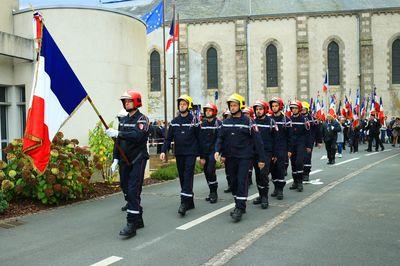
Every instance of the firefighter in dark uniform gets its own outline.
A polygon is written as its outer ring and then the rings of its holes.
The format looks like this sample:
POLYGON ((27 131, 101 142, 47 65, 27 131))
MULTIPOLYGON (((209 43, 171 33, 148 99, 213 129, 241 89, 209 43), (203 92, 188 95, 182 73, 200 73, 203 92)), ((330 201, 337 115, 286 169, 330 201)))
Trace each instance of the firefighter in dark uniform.
POLYGON ((325 143, 325 147, 327 151, 327 156, 328 160, 327 164, 335 164, 335 157, 337 146, 337 133, 341 131, 340 125, 332 115, 332 114, 327 113, 327 120, 323 123, 322 128, 322 135, 325 143))
POLYGON ((384 146, 379 138, 381 125, 379 120, 375 117, 375 112, 371 110, 370 114, 370 118, 369 118, 366 126, 365 129, 369 131, 368 144, 368 149, 365 151, 372 152, 372 143, 374 139, 375 141, 375 151, 378 151, 380 145, 382 151, 384 150, 384 146))
POLYGON ((293 101, 290 103, 290 107, 292 114, 291 118, 292 124, 292 146, 288 148, 291 154, 290 158, 292 170, 293 183, 290 189, 295 190, 302 192, 303 190, 303 177, 304 159, 305 153, 311 153, 312 144, 311 141, 310 124, 308 120, 300 113, 302 109, 302 103, 299 101, 293 101))
POLYGON ((256 115, 256 119, 254 120, 259 131, 263 142, 263 148, 266 159, 265 163, 265 167, 261 170, 259 169, 258 164, 258 158, 254 161, 253 166, 255 170, 256 179, 257 187, 259 192, 259 196, 253 202, 254 205, 258 205, 261 204, 261 208, 264 209, 268 208, 268 199, 269 181, 268 176, 270 168, 270 162, 276 160, 275 149, 275 135, 277 128, 274 120, 269 116, 267 116, 269 109, 269 105, 266 101, 257 100, 253 106, 254 111, 256 115))
POLYGON ((185 216, 186 212, 194 208, 194 203, 193 182, 196 159, 199 153, 199 138, 200 124, 196 117, 189 111, 193 109, 193 101, 191 97, 187 95, 182 95, 177 99, 178 105, 179 115, 172 120, 168 130, 167 137, 162 148, 162 152, 160 155, 160 159, 165 162, 166 158, 166 153, 170 148, 171 142, 174 141, 174 150, 181 188, 181 203, 178 212, 181 216, 185 216))
POLYGON ((258 129, 251 119, 243 115, 242 111, 245 107, 245 103, 244 98, 240 95, 235 93, 228 98, 227 103, 232 116, 223 121, 218 137, 216 146, 215 159, 224 162, 231 180, 232 191, 235 201, 235 207, 231 214, 232 219, 236 222, 240 221, 246 210, 246 204, 248 193, 248 170, 252 165, 251 161, 254 154, 255 147, 259 158, 258 166, 262 170, 265 165, 265 157, 262 148, 262 141, 258 129))
POLYGON ((203 112, 204 118, 200 128, 200 163, 203 167, 204 172, 210 191, 209 196, 205 199, 211 203, 216 203, 218 199, 217 188, 218 190, 218 183, 216 173, 216 161, 214 157, 215 147, 216 141, 218 136, 218 132, 221 126, 222 122, 216 117, 218 112, 217 106, 213 103, 209 103, 203 107, 203 112))
POLYGON ((311 142, 312 143, 311 148, 311 152, 305 154, 304 159, 303 181, 309 181, 309 175, 311 171, 312 163, 312 154, 314 143, 319 148, 323 147, 322 146, 322 133, 320 123, 311 115, 310 110, 310 105, 308 102, 304 101, 302 103, 302 115, 308 120, 310 124, 311 142))
MULTIPOLYGON (((249 119, 254 120, 254 111, 252 107, 245 107, 242 112, 243 114, 249 118, 249 119)), ((248 184, 249 186, 253 185, 252 177, 253 175, 253 166, 251 166, 248 172, 248 184)), ((252 159, 253 163, 255 160, 256 154, 254 151, 254 157, 252 159)))
POLYGON ((277 130, 274 143, 276 160, 273 161, 271 165, 271 173, 272 181, 274 185, 274 191, 270 196, 275 197, 279 200, 283 200, 283 189, 286 183, 285 178, 285 173, 286 165, 285 167, 286 158, 290 155, 288 150, 291 145, 292 137, 292 132, 291 121, 282 111, 284 107, 283 99, 277 97, 273 97, 269 102, 270 107, 273 113, 271 117, 275 122, 277 126, 278 130, 277 130))
POLYGON ((142 106, 141 96, 138 92, 131 90, 127 90, 120 98, 126 111, 129 112, 127 116, 121 118, 119 122, 118 130, 110 128, 105 131, 109 137, 116 138, 116 142, 113 155, 114 159, 111 171, 115 171, 118 163, 119 169, 121 187, 128 205, 127 208, 127 225, 120 231, 120 235, 126 237, 131 237, 136 235, 136 229, 144 227, 143 218, 142 219, 143 209, 141 206, 141 194, 147 160, 150 158, 147 150, 147 146, 149 126, 149 119, 137 109, 142 106), (118 146, 123 151, 124 155, 119 152, 118 146))

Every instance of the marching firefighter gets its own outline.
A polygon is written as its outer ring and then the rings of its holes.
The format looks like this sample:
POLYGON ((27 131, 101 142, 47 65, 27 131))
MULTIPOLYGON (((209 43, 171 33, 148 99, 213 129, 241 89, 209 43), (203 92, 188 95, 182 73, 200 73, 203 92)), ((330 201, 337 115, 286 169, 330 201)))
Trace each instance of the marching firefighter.
POLYGON ((283 200, 283 189, 286 183, 285 178, 285 168, 286 170, 285 162, 287 158, 291 155, 288 150, 291 146, 292 136, 292 130, 291 121, 282 111, 284 107, 283 99, 277 97, 273 97, 269 102, 270 107, 273 113, 271 117, 275 122, 277 126, 277 130, 274 143, 275 151, 275 155, 276 159, 272 162, 271 169, 271 173, 272 181, 274 185, 274 191, 270 196, 275 197, 279 200, 283 200))
POLYGON ((116 138, 116 142, 113 155, 114 160, 111 169, 114 172, 119 165, 120 182, 127 204, 127 225, 120 231, 120 235, 126 237, 132 237, 136 235, 136 229, 144 227, 143 218, 142 219, 143 209, 141 206, 141 195, 142 187, 146 165, 149 155, 147 150, 147 146, 149 126, 149 121, 147 117, 140 112, 138 108, 142 106, 141 96, 138 92, 131 90, 127 90, 120 98, 125 109, 129 113, 119 119, 119 123, 118 130, 110 128, 105 131, 109 137, 116 138), (120 153, 119 148, 125 154, 120 153))
POLYGON ((266 158, 265 165, 262 170, 258 166, 258 157, 253 163, 255 171, 257 187, 259 192, 259 196, 253 202, 254 205, 258 205, 261 204, 261 208, 264 209, 268 208, 268 199, 269 181, 268 176, 270 168, 270 162, 276 160, 275 149, 274 147, 275 143, 275 135, 277 128, 275 122, 271 117, 267 115, 269 111, 269 104, 264 101, 259 100, 254 103, 253 108, 256 115, 255 123, 259 130, 263 143, 263 147, 264 153, 266 158))
MULTIPOLYGON (((228 174, 227 168, 225 166, 225 173, 228 187, 224 190, 224 193, 230 193, 232 192, 231 187, 231 180, 228 174)), ((224 120, 230 117, 231 115, 230 111, 228 110, 230 109, 226 109, 223 114, 223 120, 224 120)))
POLYGON ((181 188, 181 203, 177 213, 184 217, 187 211, 195 208, 194 201, 193 185, 194 171, 196 159, 199 153, 199 133, 200 129, 198 119, 189 111, 193 109, 193 101, 191 97, 187 95, 182 95, 177 99, 179 115, 172 120, 168 130, 168 134, 161 151, 160 158, 162 161, 166 161, 166 153, 170 148, 171 142, 174 141, 174 150, 181 188))
POLYGON ((323 140, 324 138, 325 145, 327 152, 328 163, 326 164, 335 164, 335 157, 337 146, 337 137, 338 131, 339 133, 341 129, 339 124, 336 120, 332 115, 328 113, 326 122, 323 123, 322 130, 323 140))
POLYGON ((223 121, 221 128, 219 132, 216 146, 215 159, 224 162, 231 180, 231 187, 235 202, 235 208, 230 214, 235 223, 241 220, 242 214, 246 212, 246 204, 248 193, 248 171, 252 164, 252 160, 255 150, 259 158, 258 167, 262 170, 265 165, 265 156, 262 150, 262 141, 257 127, 250 118, 243 115, 242 111, 245 107, 245 103, 244 98, 240 95, 235 93, 228 98, 227 103, 232 116, 223 121))
MULTIPOLYGON (((243 114, 249 118, 249 119, 254 120, 254 109, 251 107, 245 107, 242 112, 243 112, 243 114)), ((253 167, 252 165, 249 169, 248 174, 248 182, 249 186, 253 185, 252 177, 253 175, 253 167)), ((255 158, 253 156, 252 160, 254 161, 255 158)))
POLYGON ((216 173, 216 161, 214 157, 215 147, 216 142, 219 130, 222 123, 217 117, 218 110, 216 105, 212 103, 209 103, 203 107, 204 120, 201 124, 200 137, 199 136, 200 144, 200 163, 203 167, 205 176, 210 190, 209 196, 205 199, 211 203, 216 203, 218 199, 217 188, 218 190, 218 183, 216 173))
POLYGON ((302 103, 299 101, 293 101, 290 103, 290 107, 292 114, 291 118, 292 122, 292 146, 288 148, 291 154, 290 159, 292 168, 292 172, 293 182, 290 188, 292 190, 303 191, 303 176, 304 158, 305 152, 310 153, 312 148, 310 129, 310 123, 300 112, 302 109, 302 103))
POLYGON ((302 103, 302 115, 308 120, 310 124, 311 142, 312 143, 311 148, 311 152, 305 154, 304 159, 303 181, 309 181, 309 175, 311 171, 312 163, 311 165, 312 159, 312 153, 314 144, 316 144, 320 149, 322 146, 322 132, 320 126, 320 125, 316 119, 310 114, 310 105, 308 102, 304 101, 302 103))
POLYGON ((375 151, 378 151, 380 145, 382 151, 384 150, 384 146, 381 141, 379 137, 381 125, 379 121, 375 116, 375 111, 371 111, 370 113, 370 117, 365 128, 365 130, 369 130, 368 145, 368 149, 365 151, 372 152, 372 143, 374 139, 375 141, 375 151))

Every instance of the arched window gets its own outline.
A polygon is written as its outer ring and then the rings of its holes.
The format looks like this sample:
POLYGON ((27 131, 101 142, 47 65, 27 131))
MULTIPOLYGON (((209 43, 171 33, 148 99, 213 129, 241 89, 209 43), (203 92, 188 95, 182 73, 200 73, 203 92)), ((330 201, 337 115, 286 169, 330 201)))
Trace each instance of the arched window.
POLYGON ((400 39, 397 39, 393 42, 392 47, 392 83, 395 84, 400 84, 400 39))
POLYGON ((339 45, 334 41, 333 41, 329 43, 328 48, 328 67, 329 85, 340 85, 340 68, 339 49, 339 45))
POLYGON ((157 51, 153 51, 150 56, 150 78, 151 86, 150 90, 153 91, 161 91, 161 82, 160 55, 157 51))
POLYGON ((217 50, 212 47, 207 50, 207 89, 218 89, 218 61, 217 50))
POLYGON ((267 83, 267 87, 278 87, 278 72, 277 49, 275 45, 271 44, 267 46, 266 51, 266 67, 267 73, 266 71, 267 83))

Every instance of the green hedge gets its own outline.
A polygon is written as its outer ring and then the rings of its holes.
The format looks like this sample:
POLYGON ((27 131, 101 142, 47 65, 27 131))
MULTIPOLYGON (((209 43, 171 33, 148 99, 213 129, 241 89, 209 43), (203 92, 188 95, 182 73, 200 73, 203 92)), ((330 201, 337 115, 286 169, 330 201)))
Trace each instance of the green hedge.
MULTIPOLYGON (((163 166, 150 174, 150 177, 159 180, 172 180, 178 177, 178 171, 176 166, 176 162, 163 166)), ((199 162, 196 162, 195 169, 195 174, 203 173, 203 169, 199 162)), ((219 169, 223 167, 223 165, 219 162, 216 163, 216 168, 219 169)))
POLYGON ((0 214, 4 213, 7 209, 8 207, 9 206, 7 201, 6 201, 4 196, 2 192, 0 190, 0 214))

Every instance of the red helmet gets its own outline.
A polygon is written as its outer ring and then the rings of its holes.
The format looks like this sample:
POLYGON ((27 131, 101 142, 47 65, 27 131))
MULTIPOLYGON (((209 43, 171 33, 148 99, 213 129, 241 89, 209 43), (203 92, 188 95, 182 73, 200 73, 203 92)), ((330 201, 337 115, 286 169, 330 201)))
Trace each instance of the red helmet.
POLYGON ((123 95, 120 98, 121 101, 124 101, 125 99, 129 99, 133 101, 134 108, 138 108, 142 106, 141 95, 139 92, 129 89, 130 90, 125 91, 123 95))
POLYGON ((249 107, 247 107, 243 109, 243 113, 248 114, 250 114, 248 115, 252 118, 254 118, 254 112, 253 108, 249 107))
POLYGON ((212 111, 212 115, 215 116, 217 115, 218 111, 218 109, 216 105, 212 103, 207 103, 203 108, 203 112, 205 116, 206 110, 207 109, 211 109, 212 111))
POLYGON ((295 101, 291 101, 289 105, 290 108, 296 107, 300 110, 298 111, 302 110, 302 102, 297 100, 295 101))
POLYGON ((266 115, 268 113, 269 109, 269 103, 265 101, 261 100, 257 100, 253 105, 253 109, 254 113, 256 111, 256 107, 259 106, 263 107, 264 109, 264 114, 266 115))
POLYGON ((279 110, 283 110, 284 106, 284 103, 282 99, 278 97, 273 97, 269 102, 269 106, 272 107, 272 103, 276 102, 277 103, 279 104, 279 110))

